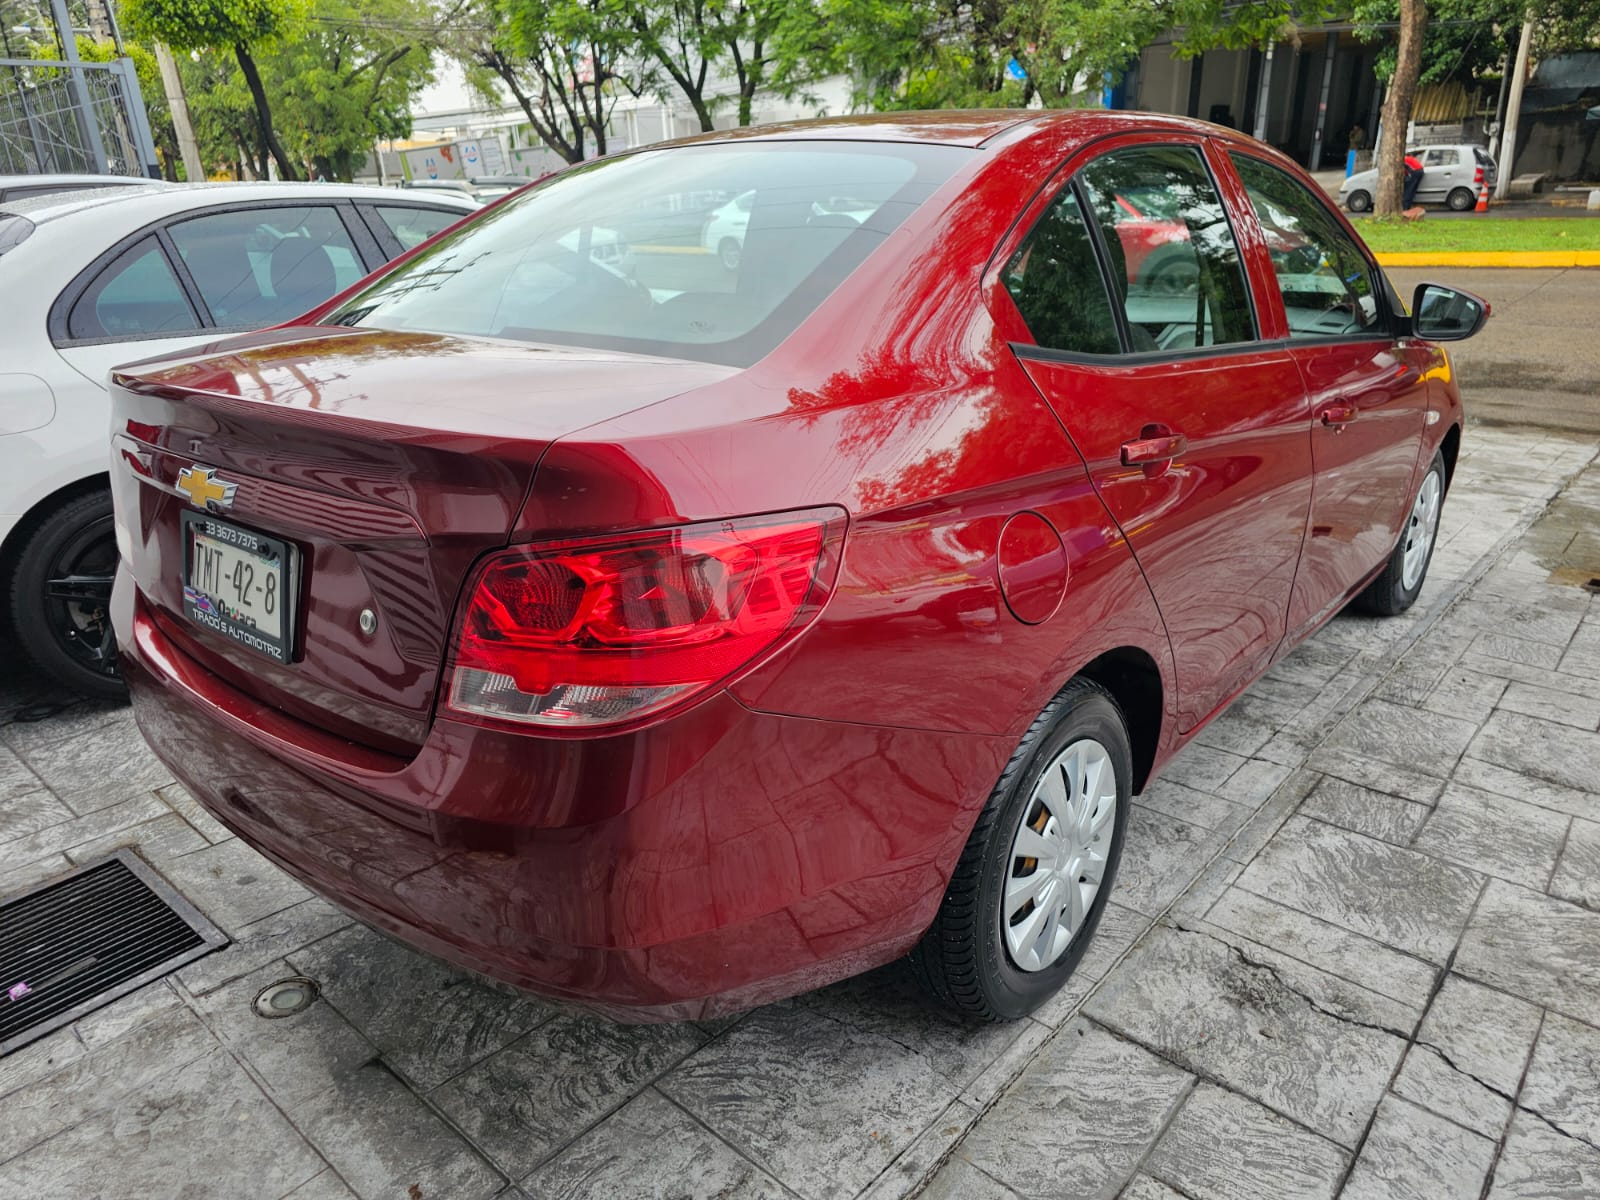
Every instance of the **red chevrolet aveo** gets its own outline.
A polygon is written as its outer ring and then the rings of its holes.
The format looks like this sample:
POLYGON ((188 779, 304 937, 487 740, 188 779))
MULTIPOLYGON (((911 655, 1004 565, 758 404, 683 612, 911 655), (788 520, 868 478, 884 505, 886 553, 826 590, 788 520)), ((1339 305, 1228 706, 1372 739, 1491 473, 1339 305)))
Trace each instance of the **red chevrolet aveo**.
POLYGON ((208 810, 285 870, 365 921, 462 966, 630 1019, 705 1017, 810 989, 909 953, 938 998, 977 1019, 1015 1018, 1045 1001, 1081 959, 1114 883, 1132 794, 1257 675, 1350 601, 1386 614, 1418 596, 1460 439, 1463 410, 1441 341, 1475 333, 1488 308, 1470 295, 1424 284, 1409 315, 1362 244, 1316 185, 1278 153, 1230 131, 1146 114, 950 112, 825 121, 720 134, 577 166, 485 211, 290 326, 117 372, 113 474, 122 558, 113 614, 139 722, 151 745, 208 810), (1127 269, 1118 196, 1169 196, 1183 266, 1152 288, 1127 269), (693 216, 749 194, 736 265, 705 251, 693 216))

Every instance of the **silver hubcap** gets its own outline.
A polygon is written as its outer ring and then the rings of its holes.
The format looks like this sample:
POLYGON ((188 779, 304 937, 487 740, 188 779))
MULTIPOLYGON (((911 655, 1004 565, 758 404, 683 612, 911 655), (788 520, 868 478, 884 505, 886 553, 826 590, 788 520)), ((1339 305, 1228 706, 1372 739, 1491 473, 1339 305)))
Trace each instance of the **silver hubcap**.
POLYGON ((1441 508, 1442 488, 1438 472, 1430 470, 1424 480, 1411 512, 1404 535, 1405 540, 1402 565, 1402 585, 1408 591, 1415 587, 1421 578, 1435 537, 1441 508))
POLYGON ((1105 747, 1090 738, 1067 745, 1042 774, 1032 792, 1012 844, 1001 905, 1002 924, 1012 961, 1023 971, 1040 971, 1055 963, 1082 925, 1101 887, 1115 828, 1117 784, 1113 763, 1105 747))

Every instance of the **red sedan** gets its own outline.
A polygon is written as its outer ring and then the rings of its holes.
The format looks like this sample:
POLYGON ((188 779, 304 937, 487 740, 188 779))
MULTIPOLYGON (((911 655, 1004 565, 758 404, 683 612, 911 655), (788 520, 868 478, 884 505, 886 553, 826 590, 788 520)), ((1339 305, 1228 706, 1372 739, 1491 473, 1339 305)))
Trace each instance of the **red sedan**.
POLYGON ((731 132, 585 164, 510 197, 289 326, 116 373, 115 487, 121 557, 113 615, 140 726, 161 757, 215 816, 287 871, 363 920, 466 967, 631 1019, 704 1017, 810 989, 910 953, 939 999, 978 1019, 1017 1018, 1059 989, 1083 954, 1114 884, 1132 796, 1250 681, 1348 603, 1396 614, 1418 597, 1462 433, 1461 399, 1440 342, 1476 332, 1488 308, 1472 296, 1425 284, 1409 316, 1367 250, 1309 177, 1271 149, 1226 130, 1145 114, 988 112, 876 116, 731 132), (1124 262, 1117 196, 1172 196, 1188 285, 1146 288, 1124 262), (651 244, 648 224, 673 207, 749 192, 753 200, 740 264, 651 244))

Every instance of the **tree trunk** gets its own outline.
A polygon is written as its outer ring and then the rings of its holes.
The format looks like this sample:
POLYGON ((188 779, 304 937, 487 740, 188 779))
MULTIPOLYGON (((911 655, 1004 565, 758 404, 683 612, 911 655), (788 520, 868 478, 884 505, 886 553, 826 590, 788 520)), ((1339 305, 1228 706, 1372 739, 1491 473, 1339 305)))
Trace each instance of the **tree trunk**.
POLYGON ((180 157, 180 152, 173 139, 164 136, 158 147, 160 154, 163 177, 166 181, 175 183, 180 181, 177 168, 180 157))
POLYGON ((274 131, 268 100, 255 63, 246 46, 241 42, 234 46, 235 57, 246 80, 253 99, 262 140, 272 157, 278 164, 282 178, 289 181, 298 181, 300 176, 274 131))
POLYGON ((1400 25, 1396 67, 1382 111, 1383 140, 1378 153, 1378 185, 1375 200, 1375 216, 1399 215, 1403 208, 1404 164, 1407 134, 1419 77, 1422 42, 1427 16, 1425 0, 1400 0, 1400 25))

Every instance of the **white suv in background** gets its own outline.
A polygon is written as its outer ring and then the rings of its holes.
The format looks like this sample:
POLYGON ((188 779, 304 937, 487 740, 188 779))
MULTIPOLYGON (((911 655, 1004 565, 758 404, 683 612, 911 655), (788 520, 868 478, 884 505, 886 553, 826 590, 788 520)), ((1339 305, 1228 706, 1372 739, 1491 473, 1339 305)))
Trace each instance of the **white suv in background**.
POLYGON ((107 608, 117 555, 107 481, 110 416, 104 381, 112 366, 204 345, 222 337, 289 321, 431 235, 480 209, 470 197, 342 185, 285 183, 174 185, 137 183, 0 202, 0 294, 5 296, 6 319, 0 323, 0 627, 51 679, 88 695, 111 696, 121 692, 107 608))

